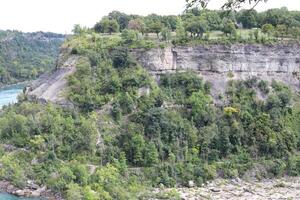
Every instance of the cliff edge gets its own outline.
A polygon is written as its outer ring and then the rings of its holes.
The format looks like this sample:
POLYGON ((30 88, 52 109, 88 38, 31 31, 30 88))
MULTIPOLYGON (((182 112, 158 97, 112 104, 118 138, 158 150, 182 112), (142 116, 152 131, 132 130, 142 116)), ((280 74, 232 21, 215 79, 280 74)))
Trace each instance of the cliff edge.
MULTIPOLYGON (((251 44, 234 44, 232 45, 201 45, 189 47, 183 46, 151 49, 149 50, 137 49, 131 50, 131 54, 135 57, 137 61, 159 80, 159 75, 165 73, 172 73, 180 71, 192 70, 204 79, 212 84, 212 95, 215 96, 225 92, 226 83, 231 80, 248 79, 253 77, 270 82, 274 79, 282 82, 288 85, 296 91, 300 92, 300 44, 287 45, 281 44, 273 45, 251 44)), ((63 49, 60 55, 56 69, 51 73, 45 74, 31 84, 25 93, 31 98, 36 98, 42 101, 49 101, 60 104, 68 104, 65 93, 67 86, 67 77, 75 71, 79 56, 70 54, 67 49, 63 49)))
POLYGON ((287 45, 281 44, 273 45, 251 44, 234 44, 232 45, 207 45, 187 47, 187 46, 170 47, 163 49, 158 48, 149 50, 133 50, 132 53, 139 63, 147 69, 151 73, 159 78, 159 75, 165 73, 172 73, 179 71, 191 70, 203 77, 203 79, 212 83, 212 92, 217 93, 224 91, 227 82, 231 80, 242 79, 244 80, 253 77, 263 80, 270 81, 275 80, 280 81, 288 85, 294 90, 299 91, 300 59, 300 44, 287 45))

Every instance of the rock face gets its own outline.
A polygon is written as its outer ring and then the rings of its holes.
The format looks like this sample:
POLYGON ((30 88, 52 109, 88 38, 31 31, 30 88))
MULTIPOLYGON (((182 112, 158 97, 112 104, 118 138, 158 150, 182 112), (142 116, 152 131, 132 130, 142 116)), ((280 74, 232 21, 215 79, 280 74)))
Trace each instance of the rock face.
POLYGON ((46 102, 50 101, 60 105, 67 106, 71 106, 71 103, 67 101, 66 95, 67 83, 67 78, 70 74, 74 73, 76 69, 76 65, 79 59, 79 56, 74 55, 66 57, 67 52, 63 51, 62 52, 59 57, 57 67, 53 72, 42 75, 39 79, 33 82, 26 90, 26 95, 31 99, 37 99, 42 102, 46 102))
POLYGON ((186 46, 161 49, 141 50, 133 50, 132 53, 139 63, 147 69, 153 74, 158 75, 164 73, 188 70, 192 70, 196 72, 206 80, 211 82, 215 91, 221 91, 225 89, 226 83, 228 80, 237 79, 247 79, 254 76, 260 79, 271 81, 274 79, 285 83, 289 85, 294 89, 298 91, 300 90, 299 84, 300 64, 300 44, 286 45, 281 44, 271 46, 258 44, 236 44, 232 45, 218 45, 198 46, 188 47, 186 46))
MULTIPOLYGON (((209 45, 205 46, 201 45, 191 47, 187 46, 173 47, 168 47, 164 49, 159 48, 148 50, 136 49, 131 51, 132 54, 140 64, 159 79, 159 75, 165 73, 172 73, 178 71, 192 70, 204 79, 212 84, 212 94, 215 98, 220 94, 224 93, 226 87, 226 83, 231 80, 242 79, 247 79, 253 77, 271 82, 273 79, 285 83, 298 92, 300 91, 300 44, 286 45, 280 44, 271 46, 258 44, 235 44, 233 45, 209 45)), ((67 85, 66 77, 75 71, 79 57, 75 55, 70 55, 70 51, 66 49, 61 52, 58 61, 57 69, 54 72, 44 75, 30 86, 26 92, 31 98, 37 98, 43 101, 49 101, 63 105, 68 104, 65 97, 65 92, 67 85)), ((147 91, 138 91, 142 93, 147 91)))

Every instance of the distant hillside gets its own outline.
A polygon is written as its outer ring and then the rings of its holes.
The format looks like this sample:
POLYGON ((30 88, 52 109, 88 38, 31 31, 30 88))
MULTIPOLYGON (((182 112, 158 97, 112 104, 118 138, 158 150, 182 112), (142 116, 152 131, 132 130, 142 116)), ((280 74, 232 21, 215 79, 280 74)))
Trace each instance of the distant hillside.
POLYGON ((39 32, 31 33, 24 33, 17 31, 0 31, 0 85, 14 83, 34 79, 39 75, 44 72, 54 68, 57 55, 58 55, 59 48, 63 41, 65 36, 61 34, 39 32))

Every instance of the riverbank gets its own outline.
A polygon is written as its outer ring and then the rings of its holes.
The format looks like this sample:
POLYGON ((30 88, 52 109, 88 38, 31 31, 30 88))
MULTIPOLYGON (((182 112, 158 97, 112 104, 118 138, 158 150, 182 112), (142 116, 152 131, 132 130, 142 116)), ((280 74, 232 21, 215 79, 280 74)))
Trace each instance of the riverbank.
POLYGON ((30 181, 27 181, 27 186, 22 189, 16 187, 9 182, 7 181, 0 181, 0 191, 3 192, 17 196, 24 197, 35 198, 39 199, 56 200, 63 200, 62 196, 60 194, 54 193, 50 190, 45 187, 47 186, 39 186, 30 181))
POLYGON ((157 193, 177 193, 180 197, 180 199, 185 200, 211 199, 214 200, 249 200, 247 199, 256 200, 280 200, 284 199, 289 200, 295 200, 300 199, 300 177, 284 177, 277 179, 251 180, 248 181, 237 178, 231 180, 217 179, 208 183, 208 184, 202 187, 181 188, 169 189, 157 189, 152 192, 157 193))

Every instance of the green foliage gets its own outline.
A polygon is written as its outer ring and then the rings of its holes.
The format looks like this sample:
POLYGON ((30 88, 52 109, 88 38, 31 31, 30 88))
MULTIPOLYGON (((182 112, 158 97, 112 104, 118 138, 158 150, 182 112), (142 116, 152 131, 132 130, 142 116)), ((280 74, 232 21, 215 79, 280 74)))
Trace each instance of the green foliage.
MULTIPOLYGON (((4 108, 0 114, 0 138, 3 146, 8 145, 12 150, 0 149, 0 160, 3 166, 0 170, 0 177, 21 186, 29 179, 33 179, 42 185, 46 185, 54 191, 62 193, 66 199, 136 199, 146 186, 157 186, 162 184, 167 187, 188 186, 189 180, 199 185, 220 175, 226 178, 240 177, 257 162, 265 165, 270 176, 280 176, 286 173, 297 176, 299 161, 294 152, 299 149, 299 105, 293 103, 293 95, 289 88, 281 83, 274 81, 270 84, 255 78, 243 81, 231 80, 219 105, 214 104, 210 91, 210 83, 203 80, 195 73, 191 71, 162 74, 158 83, 150 74, 131 58, 129 48, 139 45, 148 40, 141 39, 131 23, 131 30, 124 27, 121 35, 105 35, 89 31, 79 31, 62 46, 72 49, 71 53, 78 56, 77 70, 69 77, 66 95, 74 104, 74 109, 64 108, 49 104, 30 103, 26 101, 4 108), (257 98, 256 92, 261 92, 263 99, 257 98)), ((147 25, 158 22, 165 27, 172 27, 173 17, 162 20, 160 16, 152 15, 145 18, 147 25)), ((178 19, 176 28, 178 33, 174 43, 187 40, 182 21, 178 19)), ((126 24, 127 17, 121 13, 113 12, 110 19, 126 24)), ((197 10, 192 10, 193 15, 206 20, 197 10)), ((177 198, 176 194, 170 193, 165 198, 177 198)))
POLYGON ((236 28, 234 23, 230 20, 225 20, 223 26, 223 30, 222 30, 226 35, 227 36, 228 34, 233 35, 236 33, 236 28))
POLYGON ((38 32, 34 33, 24 33, 16 31, 0 31, 0 76, 0 85, 6 84, 10 84, 23 81, 31 80, 36 78, 43 73, 52 70, 55 66, 55 60, 58 55, 60 46, 64 40, 64 36, 59 34, 38 32))
POLYGON ((15 185, 19 187, 24 187, 26 183, 26 181, 25 172, 22 164, 15 155, 11 154, 6 154, 0 158, 1 166, 2 164, 0 171, 0 177, 3 179, 9 180, 10 181, 15 185))
POLYGON ((96 32, 103 33, 107 33, 111 34, 117 32, 119 32, 119 28, 120 28, 118 23, 115 19, 111 19, 104 17, 101 21, 95 24, 94 29, 96 32))
POLYGON ((264 24, 262 27, 262 32, 268 35, 269 36, 273 34, 274 30, 274 28, 272 24, 264 24))

